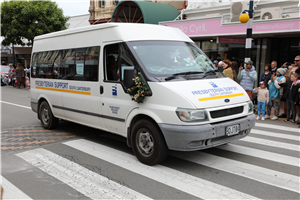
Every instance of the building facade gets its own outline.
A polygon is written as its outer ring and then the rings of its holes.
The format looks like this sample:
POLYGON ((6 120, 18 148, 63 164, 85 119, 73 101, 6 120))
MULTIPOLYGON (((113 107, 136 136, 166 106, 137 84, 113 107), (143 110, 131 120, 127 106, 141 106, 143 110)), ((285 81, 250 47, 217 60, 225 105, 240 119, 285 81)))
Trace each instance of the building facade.
MULTIPOLYGON (((117 1, 111 0, 105 1, 98 1, 90 0, 90 5, 89 9, 90 15, 89 22, 91 25, 105 23, 110 22, 114 11, 118 4, 123 2, 124 4, 124 1, 120 1, 116 0, 117 1)), ((186 1, 177 1, 179 0, 174 1, 154 0, 144 0, 147 2, 151 2, 156 3, 165 4, 173 6, 179 11, 186 8, 186 1)), ((153 10, 153 15, 155 15, 155 10, 153 10)), ((126 2, 130 2, 132 1, 128 1, 126 2)), ((133 13, 135 12, 133 9, 133 13)), ((129 14, 124 14, 127 15, 129 14)))
MULTIPOLYGON (((162 25, 179 28, 186 34, 213 60, 221 60, 228 59, 232 60, 243 61, 245 56, 245 48, 247 24, 243 24, 239 22, 239 16, 243 10, 249 10, 249 1, 243 2, 236 2, 216 4, 212 7, 196 8, 183 10, 182 13, 186 15, 186 19, 182 20, 159 22, 162 25)), ((252 46, 251 59, 254 63, 259 76, 263 73, 265 64, 270 63, 274 60, 278 62, 279 67, 286 62, 293 63, 294 57, 300 54, 300 28, 299 1, 289 1, 285 0, 269 1, 264 1, 254 1, 254 10, 252 30, 252 46)))

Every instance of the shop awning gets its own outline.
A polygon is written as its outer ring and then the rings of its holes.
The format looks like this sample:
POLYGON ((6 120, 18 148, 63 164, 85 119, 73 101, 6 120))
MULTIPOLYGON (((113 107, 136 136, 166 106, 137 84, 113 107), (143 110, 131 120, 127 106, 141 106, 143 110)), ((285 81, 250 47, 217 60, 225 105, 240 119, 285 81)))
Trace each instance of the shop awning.
POLYGON ((171 21, 173 20, 180 14, 178 10, 173 6, 165 4, 157 3, 142 1, 121 1, 116 7, 111 18, 111 22, 135 23, 137 23, 157 24, 162 21, 171 21))

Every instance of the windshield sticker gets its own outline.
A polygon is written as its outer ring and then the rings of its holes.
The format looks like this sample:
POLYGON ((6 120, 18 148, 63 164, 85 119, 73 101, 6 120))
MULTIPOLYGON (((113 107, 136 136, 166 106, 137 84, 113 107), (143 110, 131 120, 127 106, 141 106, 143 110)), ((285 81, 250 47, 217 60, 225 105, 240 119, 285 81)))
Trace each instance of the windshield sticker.
POLYGON ((36 89, 40 89, 56 91, 73 93, 89 95, 91 95, 91 89, 90 87, 80 86, 75 86, 65 82, 57 82, 43 81, 39 81, 37 80, 35 81, 36 89))
POLYGON ((117 85, 113 86, 112 87, 112 95, 115 97, 117 97, 117 85))

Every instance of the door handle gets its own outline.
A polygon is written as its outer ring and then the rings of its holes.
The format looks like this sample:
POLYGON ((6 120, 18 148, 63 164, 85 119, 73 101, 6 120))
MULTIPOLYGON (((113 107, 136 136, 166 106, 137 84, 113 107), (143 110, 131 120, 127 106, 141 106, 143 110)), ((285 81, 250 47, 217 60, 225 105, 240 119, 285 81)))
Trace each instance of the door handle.
POLYGON ((103 86, 100 86, 100 94, 103 94, 104 90, 103 86))

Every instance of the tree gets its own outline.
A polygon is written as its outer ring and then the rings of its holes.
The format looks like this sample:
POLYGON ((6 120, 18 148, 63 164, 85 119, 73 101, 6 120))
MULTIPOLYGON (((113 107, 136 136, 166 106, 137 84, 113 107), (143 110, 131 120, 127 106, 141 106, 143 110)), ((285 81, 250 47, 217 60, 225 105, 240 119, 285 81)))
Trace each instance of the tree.
POLYGON ((24 46, 25 44, 22 39, 27 39, 28 41, 27 45, 32 45, 34 37, 40 35, 66 29, 65 25, 69 17, 64 17, 62 9, 58 8, 56 2, 46 1, 5 1, 1 3, 1 34, 4 38, 1 45, 7 46, 11 44, 18 44, 24 46))

